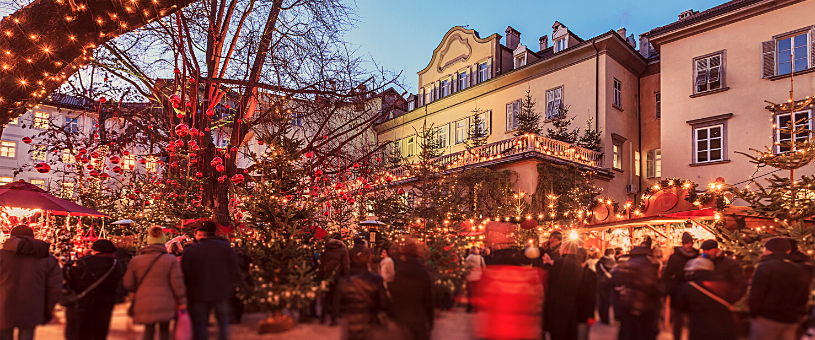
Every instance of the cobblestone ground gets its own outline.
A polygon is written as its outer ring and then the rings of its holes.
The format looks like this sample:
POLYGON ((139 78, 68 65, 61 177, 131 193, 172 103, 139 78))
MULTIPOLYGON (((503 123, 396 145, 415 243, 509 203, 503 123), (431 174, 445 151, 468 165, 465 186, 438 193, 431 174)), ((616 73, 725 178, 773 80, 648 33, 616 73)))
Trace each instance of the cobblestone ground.
MULTIPOLYGON (((340 340, 339 327, 331 327, 315 323, 305 323, 299 324, 289 331, 283 333, 259 335, 256 331, 257 322, 266 316, 262 314, 246 314, 241 325, 233 325, 231 329, 231 338, 237 340, 254 340, 258 339, 267 340, 340 340)), ((472 321, 471 315, 459 310, 452 312, 442 312, 436 322, 432 339, 437 340, 473 340, 470 332, 472 321)), ((129 320, 126 314, 127 305, 118 305, 114 311, 108 340, 141 340, 142 326, 128 326, 129 320)), ((61 311, 57 311, 57 317, 60 323, 54 323, 37 328, 36 339, 63 339, 64 319, 61 311)), ((591 328, 590 340, 616 340, 617 327, 598 324, 591 328)), ((662 333, 658 340, 671 340, 671 336, 666 333, 662 333)), ((215 338, 216 327, 210 327, 211 338, 215 338)))

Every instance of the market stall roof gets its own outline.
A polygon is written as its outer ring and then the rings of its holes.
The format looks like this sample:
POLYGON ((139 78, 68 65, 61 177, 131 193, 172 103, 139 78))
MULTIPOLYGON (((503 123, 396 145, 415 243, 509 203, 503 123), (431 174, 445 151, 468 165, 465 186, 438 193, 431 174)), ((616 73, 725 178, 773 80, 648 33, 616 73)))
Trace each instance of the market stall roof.
POLYGON ((581 232, 600 231, 612 228, 622 228, 645 227, 657 224, 674 223, 680 223, 685 221, 688 217, 673 217, 666 215, 655 215, 657 216, 652 216, 606 222, 594 224, 586 225, 576 229, 581 232))
POLYGON ((25 182, 13 182, 0 187, 0 206, 45 210, 58 215, 65 215, 99 217, 107 217, 107 215, 82 206, 70 201, 58 198, 50 194, 36 186, 25 182))

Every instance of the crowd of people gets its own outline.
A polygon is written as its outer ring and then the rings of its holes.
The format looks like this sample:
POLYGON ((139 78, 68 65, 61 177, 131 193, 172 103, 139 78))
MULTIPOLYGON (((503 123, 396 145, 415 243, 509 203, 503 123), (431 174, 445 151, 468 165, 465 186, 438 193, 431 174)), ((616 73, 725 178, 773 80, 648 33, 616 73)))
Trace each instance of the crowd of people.
POLYGON ((655 340, 661 328, 672 332, 675 339, 682 339, 683 332, 687 332, 690 340, 727 340, 747 337, 752 340, 767 339, 792 340, 801 338, 809 320, 808 300, 815 270, 809 257, 799 251, 794 240, 782 237, 769 238, 763 244, 763 253, 755 269, 747 268, 721 250, 716 240, 704 240, 696 250, 693 237, 687 233, 682 234, 682 243, 667 259, 661 256, 661 250, 648 238, 625 254, 619 249, 607 249, 601 254, 598 248, 585 249, 577 239, 564 241, 561 233, 553 232, 548 240, 538 248, 531 245, 522 250, 495 250, 487 258, 481 281, 467 289, 475 290, 474 305, 485 313, 476 317, 476 339, 543 339, 546 333, 551 340, 589 339, 589 328, 596 320, 604 324, 619 324, 618 340, 655 340), (747 306, 743 316, 735 305, 741 301, 747 306), (752 272, 752 279, 748 281, 745 269, 752 272))
MULTIPOLYGON (((564 240, 561 232, 553 232, 539 248, 530 242, 525 249, 469 248, 462 264, 466 272, 466 312, 474 313, 473 332, 476 339, 519 339, 586 340, 594 323, 619 324, 619 340, 655 340, 662 327, 680 340, 686 331, 690 340, 767 339, 800 340, 809 318, 808 299, 815 272, 811 258, 798 250, 794 239, 776 237, 765 240, 759 264, 754 268, 746 268, 719 248, 716 240, 694 240, 689 233, 682 234, 682 244, 665 258, 649 238, 625 253, 620 249, 587 248, 578 240, 564 240), (736 305, 740 302, 748 307, 742 318, 736 305)), ((49 252, 49 243, 35 239, 33 230, 25 226, 14 227, 0 251, 0 340, 27 340, 33 339, 36 326, 50 322, 56 303, 65 306, 65 339, 106 340, 115 303, 122 302, 122 290, 132 293, 128 313, 135 323, 145 325, 144 340, 170 339, 170 323, 184 315, 191 320, 193 339, 208 339, 207 325, 211 313, 216 316, 219 340, 229 339, 229 325, 243 306, 235 301, 235 291, 246 263, 226 239, 216 236, 216 224, 202 220, 195 231, 194 241, 184 244, 167 240, 161 227, 150 227, 137 257, 127 258, 108 240, 93 241, 89 254, 61 265, 49 252)), ((350 249, 338 234, 330 236, 318 258, 317 279, 328 282, 328 292, 319 298, 312 313, 333 325, 339 325, 344 340, 430 340, 435 318, 433 281, 422 244, 412 240, 380 250, 377 257, 364 238, 355 238, 350 249)))
POLYGON ((196 340, 208 339, 207 324, 212 310, 218 322, 219 340, 228 339, 229 325, 234 315, 231 310, 236 288, 241 277, 239 256, 232 248, 229 241, 216 235, 216 225, 209 221, 202 221, 195 230, 195 240, 186 244, 175 244, 168 250, 166 237, 161 227, 156 226, 149 228, 145 246, 140 249, 138 257, 128 258, 110 240, 100 239, 93 242, 89 254, 61 265, 49 251, 49 244, 34 238, 34 231, 26 226, 18 226, 12 229, 0 252, 0 340, 13 340, 16 332, 18 340, 33 340, 35 327, 51 321, 57 303, 65 307, 65 339, 70 340, 107 340, 114 305, 123 299, 122 289, 133 293, 128 313, 135 323, 145 325, 143 340, 170 339, 170 323, 181 314, 188 317, 192 325, 192 338, 196 340))

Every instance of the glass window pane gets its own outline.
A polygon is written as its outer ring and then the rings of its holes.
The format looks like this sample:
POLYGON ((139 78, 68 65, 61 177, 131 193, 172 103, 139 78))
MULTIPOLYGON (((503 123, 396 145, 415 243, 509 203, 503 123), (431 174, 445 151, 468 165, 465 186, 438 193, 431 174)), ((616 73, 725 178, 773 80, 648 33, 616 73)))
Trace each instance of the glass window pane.
POLYGON ((721 150, 711 150, 710 153, 710 159, 711 161, 716 160, 721 160, 721 150))
POLYGON ((708 133, 707 129, 698 129, 697 132, 697 139, 699 140, 703 139, 707 139, 708 133))
POLYGON ((805 58, 801 58, 803 59, 799 59, 795 60, 794 67, 795 72, 805 70, 808 68, 808 60, 805 58))
POLYGON ((795 47, 806 46, 807 44, 807 34, 800 34, 802 35, 795 36, 794 39, 794 45, 795 47))
POLYGON ((781 40, 778 41, 778 46, 779 54, 780 56, 780 52, 784 50, 789 50, 791 47, 791 39, 789 38, 781 40))
POLYGON ((706 140, 699 140, 697 143, 697 150, 699 151, 703 151, 708 149, 708 141, 706 140))
POLYGON ((713 149, 720 149, 721 147, 721 138, 717 138, 715 139, 711 139, 710 142, 710 148, 713 149))
POLYGON ((721 127, 711 127, 710 130, 711 138, 714 138, 721 137, 721 127))
POLYGON ((697 162, 704 162, 708 161, 707 154, 707 152, 697 152, 697 162))
POLYGON ((778 68, 778 73, 779 75, 791 73, 791 64, 790 62, 786 62, 784 63, 779 63, 778 68))

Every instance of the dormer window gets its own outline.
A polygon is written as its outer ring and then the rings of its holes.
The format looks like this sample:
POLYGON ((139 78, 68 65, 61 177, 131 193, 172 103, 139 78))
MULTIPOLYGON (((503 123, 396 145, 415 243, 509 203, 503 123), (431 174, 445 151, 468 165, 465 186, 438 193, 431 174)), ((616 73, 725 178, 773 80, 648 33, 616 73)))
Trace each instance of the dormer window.
POLYGON ((525 54, 521 54, 523 55, 516 56, 515 59, 515 68, 518 68, 526 65, 526 58, 525 54))
POLYGON ((556 53, 561 51, 567 48, 567 38, 565 37, 554 41, 554 52, 556 53))

